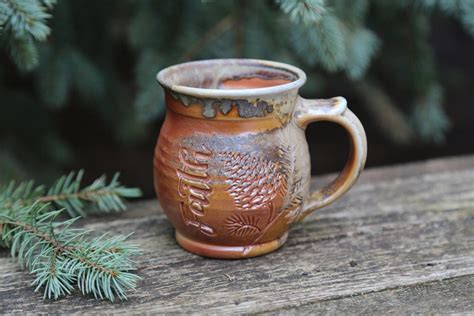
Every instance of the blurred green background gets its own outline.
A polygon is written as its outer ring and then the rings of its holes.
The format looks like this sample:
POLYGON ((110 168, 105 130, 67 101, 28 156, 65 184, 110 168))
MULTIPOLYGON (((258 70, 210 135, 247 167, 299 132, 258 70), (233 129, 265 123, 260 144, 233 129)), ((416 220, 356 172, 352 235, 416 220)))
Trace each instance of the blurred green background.
MULTIPOLYGON (((388 1, 366 0, 233 0, 206 1, 194 0, 69 0, 0 0, 0 37, 2 44, 0 55, 0 184, 15 179, 33 179, 48 183, 70 169, 86 168, 90 180, 103 173, 122 172, 122 182, 143 188, 146 197, 153 197, 152 160, 153 148, 165 114, 162 91, 155 81, 155 75, 163 67, 189 60, 234 57, 260 58, 290 63, 305 70, 309 80, 300 93, 307 98, 323 98, 342 95, 348 99, 351 108, 361 119, 367 131, 369 144, 368 166, 384 165, 441 156, 474 153, 474 61, 474 0, 398 0, 388 1)), ((343 166, 348 150, 348 141, 342 129, 329 122, 310 125, 307 132, 312 158, 312 174, 338 171, 343 166)))

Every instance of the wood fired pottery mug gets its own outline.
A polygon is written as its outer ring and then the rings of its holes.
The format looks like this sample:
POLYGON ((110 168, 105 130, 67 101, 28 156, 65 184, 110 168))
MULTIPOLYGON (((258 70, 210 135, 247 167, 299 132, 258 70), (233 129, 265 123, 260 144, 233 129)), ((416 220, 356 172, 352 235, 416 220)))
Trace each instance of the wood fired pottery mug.
POLYGON ((306 74, 298 68, 282 63, 248 59, 219 59, 190 62, 169 67, 159 72, 156 79, 164 87, 167 113, 155 150, 154 163, 155 189, 162 207, 174 227, 177 241, 186 250, 204 256, 219 258, 246 258, 266 254, 280 247, 287 239, 289 226, 314 211, 335 201, 353 185, 365 165, 367 149, 365 132, 359 120, 347 107, 344 97, 310 100, 301 98, 297 91, 306 81, 306 74), (304 130, 309 123, 322 120, 336 122, 347 130, 352 144, 348 161, 339 176, 330 184, 309 195, 310 161, 304 130))

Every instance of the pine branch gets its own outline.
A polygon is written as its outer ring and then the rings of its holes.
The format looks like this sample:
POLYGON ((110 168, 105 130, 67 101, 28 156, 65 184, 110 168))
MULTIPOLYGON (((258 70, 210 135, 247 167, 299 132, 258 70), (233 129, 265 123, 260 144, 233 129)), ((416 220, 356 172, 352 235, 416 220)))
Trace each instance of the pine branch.
POLYGON ((131 198, 141 196, 141 191, 136 188, 129 188, 121 186, 118 180, 119 173, 115 174, 109 184, 106 183, 106 177, 103 176, 97 179, 90 185, 80 190, 81 179, 82 181, 83 172, 82 170, 77 173, 72 172, 66 176, 61 177, 48 191, 46 196, 42 197, 39 201, 46 202, 54 202, 56 206, 64 208, 72 217, 79 215, 86 217, 89 214, 105 212, 105 213, 122 211, 126 209, 123 198, 131 198))
POLYGON ((6 22, 8 17, 7 14, 7 3, 3 1, 0 1, 0 36, 1 34, 2 29, 3 31, 3 27, 6 22))
POLYGON ((371 60, 376 53, 380 46, 380 42, 377 36, 371 31, 367 29, 358 29, 353 31, 347 42, 348 47, 347 52, 348 54, 347 59, 347 64, 351 66, 346 67, 347 76, 352 79, 359 79, 363 77, 369 65, 371 60))
POLYGON ((8 42, 9 54, 19 69, 23 71, 29 71, 35 68, 38 64, 38 51, 36 46, 33 41, 30 37, 20 37, 22 38, 11 37, 5 42, 8 42))
POLYGON ((32 70, 38 63, 38 55, 35 41, 44 41, 50 33, 50 29, 46 24, 46 20, 51 16, 46 12, 47 8, 51 9, 54 1, 22 0, 1 0, 0 5, 0 25, 2 32, 3 41, 6 45, 9 51, 11 57, 21 70, 32 70))
POLYGON ((105 82, 103 75, 87 57, 79 51, 69 47, 52 48, 48 47, 42 50, 41 62, 36 72, 37 84, 39 87, 39 92, 46 105, 52 108, 58 108, 66 105, 67 98, 73 88, 83 100, 88 102, 98 100, 104 95, 105 89, 105 82))
POLYGON ((296 52, 304 61, 310 65, 318 64, 328 71, 333 72, 344 69, 350 79, 359 79, 364 75, 371 60, 377 51, 380 42, 375 33, 363 27, 363 23, 367 10, 367 2, 362 0, 354 2, 340 1, 330 1, 331 6, 322 0, 278 0, 281 10, 286 13, 295 25, 292 29, 291 41, 296 52))
POLYGON ((319 64, 328 71, 334 72, 343 68, 346 64, 347 57, 343 26, 341 22, 333 15, 329 14, 324 16, 317 24, 311 25, 298 25, 292 29, 292 33, 291 40, 297 54, 310 65, 319 64))
POLYGON ((277 0, 277 2, 280 6, 281 10, 287 14, 288 14, 293 23, 298 23, 309 24, 315 22, 319 22, 327 11, 326 6, 324 0, 277 0))
POLYGON ((1 238, 11 249, 11 255, 21 266, 27 268, 36 277, 32 285, 36 285, 36 292, 44 286, 44 298, 55 299, 71 293, 75 284, 84 295, 91 294, 97 299, 107 299, 113 301, 117 298, 122 300, 127 298, 126 291, 134 289, 141 278, 130 271, 135 270, 132 257, 139 254, 138 247, 124 243, 128 236, 120 236, 110 237, 106 234, 91 239, 86 230, 71 228, 77 218, 61 222, 54 220, 62 211, 49 211, 51 205, 37 201, 33 204, 0 211, 0 226, 2 230, 1 238))
POLYGON ((30 36, 35 40, 44 41, 49 34, 50 30, 46 23, 46 21, 50 16, 41 2, 34 0, 24 0, 20 1, 16 0, 1 0, 4 4, 3 9, 7 19, 5 28, 10 31, 14 37, 19 38, 30 36))
POLYGON ((45 105, 51 108, 58 108, 66 104, 67 98, 72 86, 72 74, 69 59, 66 50, 57 51, 50 47, 46 47, 42 51, 39 67, 35 73, 37 81, 38 91, 45 105))
POLYGON ((49 190, 46 190, 45 186, 40 186, 36 187, 32 181, 20 183, 17 187, 13 181, 0 192, 0 209, 7 209, 11 207, 15 204, 28 205, 36 202, 47 203, 51 202, 51 207, 55 207, 64 208, 71 217, 81 216, 86 217, 87 215, 101 213, 118 212, 126 209, 123 199, 137 197, 141 196, 141 191, 136 188, 128 188, 120 185, 118 179, 119 173, 115 174, 111 181, 107 184, 105 176, 100 177, 87 187, 81 189, 81 183, 83 175, 83 171, 81 169, 78 173, 72 172, 68 175, 63 176, 53 184, 49 190))
POLYGON ((27 181, 23 182, 18 185, 12 180, 10 183, 0 190, 0 210, 12 208, 16 205, 21 205, 25 203, 32 202, 37 199, 45 193, 45 186, 35 186, 34 181, 27 181))
POLYGON ((451 16, 457 19, 472 36, 474 36, 474 1, 470 0, 418 0, 414 1, 403 1, 399 3, 403 6, 412 6, 423 9, 430 12, 434 10, 438 10, 446 15, 451 16))
POLYGON ((333 72, 343 68, 346 63, 347 56, 342 24, 333 13, 329 11, 325 2, 321 0, 279 0, 276 2, 280 5, 280 9, 288 15, 290 20, 295 25, 291 30, 291 42, 296 52, 304 61, 310 65, 319 64, 328 71, 333 72))
POLYGON ((99 100, 104 95, 105 89, 105 80, 101 71, 83 54, 80 51, 74 50, 70 52, 69 60, 73 83, 75 88, 79 93, 79 95, 87 101, 99 100))
POLYGON ((340 20, 344 21, 345 24, 350 28, 358 28, 365 24, 365 20, 369 7, 369 0, 359 0, 355 1, 339 0, 331 0, 330 3, 331 7, 340 20))
POLYGON ((465 28, 471 35, 472 36, 474 36, 474 1, 463 1, 457 0, 461 2, 459 2, 459 7, 458 16, 465 28))
POLYGON ((156 2, 143 0, 145 1, 134 2, 135 10, 131 18, 128 28, 128 41, 132 47, 138 50, 150 49, 151 48, 155 49, 159 46, 161 38, 155 35, 160 32, 160 28, 159 19, 156 18, 156 12, 160 4, 156 2))
POLYGON ((153 50, 147 49, 142 51, 138 60, 135 71, 136 81, 140 89, 136 96, 134 103, 134 108, 136 113, 137 119, 143 122, 149 122, 157 118, 164 110, 164 95, 163 90, 158 88, 154 79, 156 72, 156 67, 158 68, 163 65, 163 59, 153 50), (154 65, 154 67, 150 67, 150 65, 154 65))
POLYGON ((42 0, 43 5, 47 7, 48 9, 52 9, 57 2, 56 0, 42 0))
POLYGON ((413 111, 411 114, 410 121, 414 129, 420 138, 426 142, 441 143, 444 141, 446 133, 450 126, 449 118, 447 116, 443 108, 442 103, 443 96, 441 88, 436 84, 432 84, 429 90, 423 95, 416 100, 413 111))

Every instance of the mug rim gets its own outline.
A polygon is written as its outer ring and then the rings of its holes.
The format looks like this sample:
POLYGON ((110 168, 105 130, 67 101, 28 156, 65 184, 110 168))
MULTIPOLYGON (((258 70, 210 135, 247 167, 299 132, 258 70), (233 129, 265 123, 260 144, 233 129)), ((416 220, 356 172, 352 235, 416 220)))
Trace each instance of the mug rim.
POLYGON ((260 59, 238 58, 225 58, 223 59, 209 59, 193 61, 178 64, 167 67, 158 72, 156 78, 159 84, 165 88, 177 93, 196 97, 215 98, 228 98, 251 97, 283 93, 300 88, 306 81, 306 75, 304 71, 297 67, 285 63, 260 59), (228 89, 200 88, 177 84, 173 84, 172 80, 169 78, 172 73, 185 70, 186 68, 199 65, 200 66, 208 64, 220 64, 218 63, 226 64, 239 63, 257 66, 263 66, 267 68, 272 68, 276 70, 285 70, 292 73, 296 76, 296 80, 284 84, 268 87, 241 89, 228 89))

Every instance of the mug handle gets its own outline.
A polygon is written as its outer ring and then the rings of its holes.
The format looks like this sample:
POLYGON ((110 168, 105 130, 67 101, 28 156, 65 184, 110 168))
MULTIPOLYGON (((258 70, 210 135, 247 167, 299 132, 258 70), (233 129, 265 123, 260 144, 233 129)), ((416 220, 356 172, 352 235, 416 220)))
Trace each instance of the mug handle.
POLYGON ((337 123, 343 126, 348 133, 351 139, 351 148, 349 156, 345 166, 336 179, 327 185, 313 192, 303 205, 303 211, 297 220, 302 220, 308 215, 318 209, 330 204, 346 193, 355 182, 363 169, 366 161, 367 153, 367 143, 365 131, 359 119, 347 107, 347 102, 345 98, 341 97, 336 97, 329 99, 318 99, 310 100, 299 97, 298 103, 294 113, 294 117, 297 124, 304 130, 309 123, 320 121, 328 121, 337 123))

